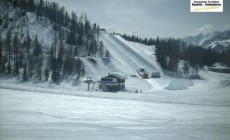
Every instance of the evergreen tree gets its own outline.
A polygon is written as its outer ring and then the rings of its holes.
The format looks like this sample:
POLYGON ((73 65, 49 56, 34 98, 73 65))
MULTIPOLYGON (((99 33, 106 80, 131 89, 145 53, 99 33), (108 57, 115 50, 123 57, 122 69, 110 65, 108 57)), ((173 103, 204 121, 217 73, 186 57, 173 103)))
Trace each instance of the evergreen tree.
POLYGON ((103 42, 101 40, 99 43, 99 57, 103 57, 105 52, 104 51, 104 47, 105 49, 103 42))
POLYGON ((20 8, 25 11, 27 11, 28 5, 27 4, 27 0, 20 0, 20 8))
POLYGON ((44 74, 45 81, 48 81, 49 75, 49 71, 46 67, 44 74))
POLYGON ((42 55, 42 49, 41 45, 38 40, 37 35, 35 36, 34 47, 33 52, 33 56, 38 57, 41 55, 42 55))
MULTIPOLYGON (((39 18, 43 16, 44 2, 44 0, 39 0, 39 1, 36 11, 37 18, 39 18)), ((53 14, 53 16, 54 16, 54 15, 53 14)))
POLYGON ((26 49, 27 58, 24 59, 26 59, 24 63, 25 63, 26 66, 24 66, 28 69, 27 72, 28 76, 27 77, 28 79, 32 78, 33 74, 34 64, 33 59, 33 55, 32 57, 31 51, 33 47, 33 44, 29 34, 29 32, 27 32, 26 41, 25 43, 26 49))
POLYGON ((28 0, 28 11, 30 12, 34 12, 35 10, 35 5, 34 0, 28 0))
POLYGON ((161 66, 161 68, 166 69, 167 69, 167 54, 166 56, 167 50, 167 45, 166 40, 161 40, 160 42, 159 38, 157 38, 156 43, 156 48, 155 53, 157 60, 157 61, 161 66))
POLYGON ((14 54, 13 60, 14 64, 14 73, 16 76, 19 75, 19 55, 20 43, 18 38, 18 34, 16 33, 14 37, 13 42, 14 46, 13 44, 14 52, 13 50, 14 54))
POLYGON ((28 79, 28 73, 27 75, 28 71, 27 73, 27 67, 26 62, 23 66, 23 76, 22 74, 23 81, 27 81, 28 79))
POLYGON ((69 74, 69 75, 73 73, 73 61, 74 63, 73 50, 72 52, 73 49, 71 45, 70 47, 66 52, 65 59, 64 60, 63 73, 65 74, 69 74))
POLYGON ((17 0, 13 0, 13 6, 15 7, 19 7, 19 2, 21 1, 17 0))
POLYGON ((68 12, 66 10, 64 18, 64 25, 65 27, 69 28, 70 22, 70 17, 68 12))
POLYGON ((59 14, 58 18, 58 22, 61 26, 65 26, 65 8, 66 7, 62 6, 59 11, 58 16, 59 14))
POLYGON ((54 46, 52 46, 50 52, 50 61, 52 73, 51 78, 54 83, 58 83, 57 74, 57 64, 55 54, 55 50, 54 46))
POLYGON ((9 13, 7 12, 4 16, 4 21, 3 26, 4 28, 8 28, 9 24, 9 13))
POLYGON ((105 57, 106 57, 110 58, 111 56, 110 52, 108 51, 110 50, 106 50, 105 57))
POLYGON ((8 57, 7 62, 8 60, 7 67, 7 71, 9 75, 11 72, 11 55, 12 49, 11 51, 12 46, 11 42, 12 44, 11 34, 11 30, 10 28, 7 32, 5 41, 6 47, 6 49, 8 57))
POLYGON ((83 66, 83 64, 80 58, 77 58, 76 62, 75 60, 75 69, 77 76, 78 81, 79 80, 82 72, 83 66))
POLYGON ((174 73, 177 72, 178 65, 179 61, 179 44, 178 46, 179 40, 176 40, 171 38, 167 41, 168 57, 168 65, 167 63, 168 70, 174 73))
POLYGON ((59 45, 58 56, 57 60, 59 65, 59 69, 58 67, 59 71, 62 71, 63 64, 64 50, 64 43, 62 39, 60 37, 59 45))
POLYGON ((200 47, 194 46, 190 46, 188 47, 189 61, 190 65, 193 69, 193 70, 197 76, 199 68, 202 64, 202 49, 201 51, 200 47))
POLYGON ((60 68, 58 63, 57 52, 57 48, 58 42, 57 37, 57 33, 55 33, 54 43, 53 44, 50 51, 51 63, 51 67, 52 73, 51 78, 53 82, 58 84, 60 81, 60 68))
POLYGON ((185 61, 183 64, 183 69, 184 75, 188 75, 189 73, 189 63, 185 61))
POLYGON ((36 77, 39 78, 37 79, 41 81, 42 77, 42 63, 43 65, 42 60, 42 46, 39 42, 37 36, 38 35, 36 35, 34 43, 33 58, 34 63, 35 61, 35 67, 36 77))
POLYGON ((76 35, 78 28, 77 20, 77 16, 75 12, 72 12, 71 20, 70 25, 70 32, 68 36, 67 43, 69 43, 71 45, 75 45, 76 43, 76 35))
POLYGON ((0 36, 0 72, 3 64, 2 59, 3 61, 3 43, 1 33, 0 36))

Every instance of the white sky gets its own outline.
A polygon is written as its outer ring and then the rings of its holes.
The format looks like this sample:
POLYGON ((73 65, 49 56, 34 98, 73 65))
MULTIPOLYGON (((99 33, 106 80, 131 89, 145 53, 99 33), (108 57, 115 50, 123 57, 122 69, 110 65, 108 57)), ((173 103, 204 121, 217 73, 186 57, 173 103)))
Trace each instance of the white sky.
POLYGON ((174 37, 179 38, 191 35, 195 35, 199 33, 207 33, 215 31, 221 31, 225 30, 230 29, 230 0, 224 0, 224 13, 190 13, 190 0, 53 0, 64 6, 70 11, 75 11, 79 15, 85 12, 92 22, 98 23, 102 28, 106 28, 108 31, 112 31, 120 33, 125 33, 130 35, 134 34, 143 37, 174 37))

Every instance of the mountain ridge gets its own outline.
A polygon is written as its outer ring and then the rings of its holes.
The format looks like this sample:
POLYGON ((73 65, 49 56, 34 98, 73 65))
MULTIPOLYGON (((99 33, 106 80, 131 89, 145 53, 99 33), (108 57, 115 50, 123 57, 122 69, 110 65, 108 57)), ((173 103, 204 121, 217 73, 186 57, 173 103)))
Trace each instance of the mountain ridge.
POLYGON ((190 36, 180 39, 182 40, 188 44, 188 45, 192 45, 201 46, 205 48, 210 48, 215 49, 221 51, 227 50, 230 49, 230 30, 227 30, 223 31, 216 31, 212 33, 204 34, 201 33, 195 36, 190 36))

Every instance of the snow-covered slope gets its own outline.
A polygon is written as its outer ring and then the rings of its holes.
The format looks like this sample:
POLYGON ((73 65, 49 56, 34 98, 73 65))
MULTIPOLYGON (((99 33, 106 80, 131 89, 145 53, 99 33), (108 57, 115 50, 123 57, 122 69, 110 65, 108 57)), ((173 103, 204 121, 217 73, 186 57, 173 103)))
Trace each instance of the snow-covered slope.
POLYGON ((221 50, 229 49, 230 47, 230 30, 228 30, 221 32, 217 32, 211 33, 204 35, 205 34, 200 34, 196 36, 191 36, 181 39, 184 41, 188 43, 189 44, 198 45, 203 47, 208 48, 210 47, 214 49, 221 50))
POLYGON ((95 59, 96 63, 95 64, 90 61, 89 58, 82 58, 83 61, 88 75, 94 77, 92 78, 98 79, 101 77, 113 72, 119 72, 124 74, 129 77, 132 75, 137 75, 137 69, 138 71, 141 67, 142 68, 146 69, 149 73, 156 72, 156 71, 161 72, 161 68, 160 67, 156 61, 155 55, 155 46, 147 46, 142 44, 130 42, 123 39, 122 37, 105 33, 101 33, 100 36, 100 40, 103 41, 104 45, 111 55, 111 58, 93 58, 91 59, 95 59))
POLYGON ((103 42, 104 43, 106 48, 110 51, 112 56, 112 60, 116 63, 117 67, 121 68, 121 71, 128 74, 132 74, 132 72, 137 72, 135 71, 141 68, 144 68, 150 72, 159 71, 161 71, 157 63, 156 63, 154 46, 147 46, 137 43, 132 43, 125 40, 119 36, 117 35, 105 34, 101 34, 100 38, 103 42))
MULTIPOLYGON (((12 27, 12 32, 15 33, 15 32, 20 33, 19 36, 19 37, 22 41, 26 36, 28 32, 30 36, 34 41, 36 35, 37 35, 39 42, 45 46, 50 46, 54 41, 55 32, 53 28, 53 24, 47 19, 38 20, 35 14, 31 13, 28 12, 25 17, 23 17, 19 19, 12 19, 15 21, 11 22, 10 21, 9 27, 12 27)), ((4 37, 6 35, 8 28, 0 28, 1 34, 4 37)), ((11 14, 14 15, 15 9, 12 9, 11 14)))

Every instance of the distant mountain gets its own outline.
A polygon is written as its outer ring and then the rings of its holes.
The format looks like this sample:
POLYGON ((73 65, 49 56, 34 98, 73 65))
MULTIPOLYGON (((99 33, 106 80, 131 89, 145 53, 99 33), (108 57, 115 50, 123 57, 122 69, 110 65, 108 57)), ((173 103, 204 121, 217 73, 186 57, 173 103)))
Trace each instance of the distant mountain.
POLYGON ((230 49, 230 30, 225 30, 227 31, 219 32, 215 31, 217 32, 210 33, 205 35, 201 33, 196 36, 189 36, 185 38, 181 39, 184 41, 189 44, 201 46, 205 48, 210 48, 218 50, 225 50, 230 49))

